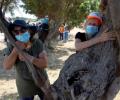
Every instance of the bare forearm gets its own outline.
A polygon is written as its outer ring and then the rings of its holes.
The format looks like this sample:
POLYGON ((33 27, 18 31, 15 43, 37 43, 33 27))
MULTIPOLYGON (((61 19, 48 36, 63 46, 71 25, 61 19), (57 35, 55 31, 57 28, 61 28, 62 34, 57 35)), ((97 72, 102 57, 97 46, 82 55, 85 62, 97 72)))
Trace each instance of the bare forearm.
POLYGON ((83 42, 75 42, 75 47, 77 51, 80 51, 84 49, 92 46, 101 42, 97 36, 96 38, 94 38, 90 40, 83 42))
MULTIPOLYGON (((47 67, 48 63, 48 60, 47 55, 43 50, 43 52, 39 54, 38 58, 30 55, 31 54, 25 53, 25 56, 27 60, 28 60, 37 67, 41 69, 43 69, 47 67)), ((25 58, 24 57, 20 57, 20 55, 18 56, 21 61, 25 61, 25 58)))
POLYGON ((4 59, 3 65, 5 69, 11 69, 15 63, 17 58, 17 54, 13 52, 15 51, 12 51, 11 53, 11 54, 4 59))
POLYGON ((32 63, 35 65, 37 65, 35 66, 41 69, 42 69, 46 68, 48 63, 47 60, 48 59, 43 58, 41 58, 37 59, 39 58, 34 58, 32 63))
POLYGON ((37 58, 32 56, 28 54, 26 54, 27 59, 33 64, 37 67, 41 69, 43 69, 47 67, 48 63, 48 61, 47 56, 45 56, 37 58))

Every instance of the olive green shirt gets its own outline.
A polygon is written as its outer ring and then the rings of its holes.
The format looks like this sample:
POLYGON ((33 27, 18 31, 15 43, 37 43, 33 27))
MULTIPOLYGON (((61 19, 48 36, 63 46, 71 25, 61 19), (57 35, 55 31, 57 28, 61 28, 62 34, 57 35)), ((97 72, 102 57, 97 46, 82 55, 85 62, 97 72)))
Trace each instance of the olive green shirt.
MULTIPOLYGON (((21 60, 17 59, 15 65, 14 64, 16 71, 16 83, 18 91, 20 97, 30 97, 35 95, 38 94, 40 95, 41 93, 43 96, 43 92, 42 94, 41 91, 36 85, 34 82, 34 80, 33 80, 31 72, 29 71, 25 62, 23 61, 19 61, 21 60)), ((24 51, 26 52, 32 56, 36 57, 40 56, 39 55, 43 50, 43 45, 41 41, 39 40, 34 40, 30 49, 24 51)), ((8 48, 5 49, 5 54, 8 55, 10 54, 13 48, 9 43, 8 48)), ((47 74, 45 70, 39 70, 46 78, 47 80, 47 74)), ((36 67, 35 64, 34 66, 36 67)))

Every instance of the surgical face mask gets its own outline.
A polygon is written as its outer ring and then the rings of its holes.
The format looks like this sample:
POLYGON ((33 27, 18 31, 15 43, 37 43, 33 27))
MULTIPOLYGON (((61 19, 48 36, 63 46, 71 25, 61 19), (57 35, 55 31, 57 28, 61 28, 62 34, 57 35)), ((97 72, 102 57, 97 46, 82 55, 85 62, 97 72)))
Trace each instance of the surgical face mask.
POLYGON ((21 42, 26 43, 30 40, 30 33, 29 32, 25 32, 25 33, 18 35, 15 36, 16 39, 21 42))
POLYGON ((89 38, 94 37, 99 31, 99 27, 98 26, 88 25, 86 27, 86 33, 88 37, 89 38))

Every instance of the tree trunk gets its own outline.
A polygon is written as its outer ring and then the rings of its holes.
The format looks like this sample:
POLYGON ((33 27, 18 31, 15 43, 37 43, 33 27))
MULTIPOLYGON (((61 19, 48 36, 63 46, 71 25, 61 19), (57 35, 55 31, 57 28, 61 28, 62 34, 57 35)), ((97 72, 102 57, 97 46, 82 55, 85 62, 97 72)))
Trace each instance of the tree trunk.
MULTIPOLYGON (((119 14, 120 16, 119 10, 120 4, 120 0, 104 0, 107 1, 107 2, 104 9, 106 11, 104 11, 106 22, 103 27, 103 29, 107 27, 111 29, 108 31, 112 31, 116 33, 114 34, 117 34, 118 41, 109 41, 98 45, 93 46, 83 51, 72 55, 66 60, 62 70, 61 71, 59 77, 53 85, 53 91, 56 91, 58 98, 57 100, 108 100, 106 96, 106 94, 108 95, 109 94, 108 90, 110 90, 109 87, 111 84, 114 86, 112 83, 116 78, 116 69, 119 68, 119 51, 119 46, 118 44, 120 44, 119 36, 120 28, 120 19, 119 14)), ((48 93, 49 94, 51 94, 51 91, 46 91, 49 90, 46 85, 44 86, 43 84, 39 84, 41 89, 45 90, 46 97, 48 97, 47 100, 54 100, 52 99, 48 99, 49 97, 48 93)), ((33 69, 30 71, 34 71, 35 75, 37 74, 35 70, 33 69)), ((45 82, 44 79, 43 82, 45 82)))
MULTIPOLYGON (((53 85, 58 95, 59 100, 110 100, 108 96, 110 92, 109 93, 110 89, 109 88, 112 83, 112 88, 113 86, 114 88, 114 80, 117 79, 116 76, 118 73, 116 75, 117 69, 119 69, 119 45, 118 45, 120 41, 119 37, 120 27, 120 19, 119 14, 120 16, 119 10, 120 4, 120 0, 103 0, 101 1, 105 1, 106 4, 103 6, 107 6, 102 10, 104 10, 105 18, 104 16, 105 22, 105 23, 102 27, 102 31, 104 28, 108 28, 110 32, 111 31, 118 35, 117 36, 118 40, 114 41, 110 41, 93 46, 83 51, 72 55, 66 60, 62 70, 61 71, 59 77, 53 85)), ((113 100, 113 98, 110 99, 113 100)))
POLYGON ((59 30, 58 32, 59 27, 61 24, 62 22, 63 24, 63 20, 58 20, 60 19, 56 20, 51 20, 50 23, 50 30, 45 42, 46 46, 49 48, 55 48, 51 46, 53 46, 52 43, 56 43, 57 42, 57 38, 59 34, 59 30))
POLYGON ((59 92, 61 100, 99 100, 103 95, 106 92, 107 88, 115 78, 116 67, 117 61, 117 57, 115 48, 112 42, 108 41, 110 42, 103 43, 92 47, 87 49, 82 52, 81 52, 74 54, 67 59, 63 68, 60 73, 59 77, 55 83, 54 84, 54 85, 59 92))

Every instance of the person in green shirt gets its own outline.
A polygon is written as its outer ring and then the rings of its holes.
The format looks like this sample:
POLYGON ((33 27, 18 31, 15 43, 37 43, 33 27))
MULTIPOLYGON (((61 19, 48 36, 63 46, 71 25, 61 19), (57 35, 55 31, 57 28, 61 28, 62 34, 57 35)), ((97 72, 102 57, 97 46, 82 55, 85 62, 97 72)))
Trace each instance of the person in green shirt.
MULTIPOLYGON (((3 63, 4 68, 8 70, 11 69, 14 65, 16 72, 16 84, 18 92, 20 99, 21 100, 33 100, 35 95, 39 95, 40 99, 41 100, 45 99, 44 98, 44 94, 40 88, 36 85, 32 77, 31 73, 28 69, 26 64, 25 61, 24 57, 19 53, 15 47, 13 47, 8 41, 8 45, 6 49, 5 50, 5 54, 6 56, 3 63)), ((16 40, 16 44, 20 46, 24 51, 27 55, 27 59, 32 63, 34 67, 38 68, 45 77, 46 79, 48 78, 46 73, 45 69, 47 66, 48 62, 47 55, 44 49, 43 50, 43 45, 41 41, 38 39, 32 39, 32 38, 28 29, 26 22, 23 20, 15 20, 12 25, 11 33, 14 39, 16 40)))

